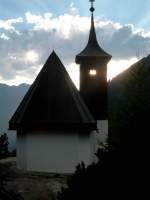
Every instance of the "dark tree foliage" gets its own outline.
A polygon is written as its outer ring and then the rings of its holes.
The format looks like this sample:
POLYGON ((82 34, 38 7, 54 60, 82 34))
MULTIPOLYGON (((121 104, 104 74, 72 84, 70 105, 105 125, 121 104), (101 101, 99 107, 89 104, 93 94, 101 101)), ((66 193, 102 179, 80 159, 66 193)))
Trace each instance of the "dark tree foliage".
POLYGON ((0 136, 0 158, 5 158, 9 156, 8 145, 9 145, 8 138, 6 133, 4 133, 4 134, 0 136))
POLYGON ((75 173, 68 179, 68 188, 62 188, 62 191, 58 195, 58 200, 71 200, 88 199, 93 200, 98 199, 102 200, 109 199, 120 199, 118 200, 134 198, 141 190, 140 186, 144 183, 140 182, 142 177, 142 179, 146 178, 146 175, 144 175, 143 171, 139 173, 140 166, 139 165, 140 162, 138 160, 134 159, 134 155, 130 155, 124 152, 120 152, 114 148, 109 146, 107 149, 99 149, 96 154, 98 158, 98 162, 96 164, 92 164, 87 167, 85 167, 84 163, 79 164, 76 169, 75 173), (135 187, 137 189, 134 189, 134 185, 135 187))

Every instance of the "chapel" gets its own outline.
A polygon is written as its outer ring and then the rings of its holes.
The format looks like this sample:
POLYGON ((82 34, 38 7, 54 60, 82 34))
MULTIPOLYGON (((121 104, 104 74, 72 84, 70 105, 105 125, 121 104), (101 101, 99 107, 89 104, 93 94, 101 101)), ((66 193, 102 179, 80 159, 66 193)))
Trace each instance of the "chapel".
POLYGON ((98 148, 98 141, 107 136, 108 132, 107 95, 107 65, 111 58, 111 55, 104 51, 97 41, 94 19, 94 11, 93 0, 91 0, 91 24, 88 42, 85 48, 75 57, 75 62, 80 65, 80 87, 79 92, 71 79, 62 62, 54 51, 52 52, 35 80, 31 86, 14 114, 9 122, 9 129, 17 131, 17 162, 18 168, 31 171, 59 173, 73 173, 77 165, 82 161, 87 165, 94 162, 96 149, 98 148))

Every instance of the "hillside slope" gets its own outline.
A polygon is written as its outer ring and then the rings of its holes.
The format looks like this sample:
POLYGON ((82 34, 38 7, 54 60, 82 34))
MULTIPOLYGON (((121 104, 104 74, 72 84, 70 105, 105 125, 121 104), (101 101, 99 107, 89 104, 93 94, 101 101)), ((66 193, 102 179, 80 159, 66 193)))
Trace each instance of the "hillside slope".
POLYGON ((150 56, 146 56, 148 57, 142 59, 133 65, 128 69, 124 72, 113 79, 109 86, 109 102, 110 130, 110 136, 112 140, 116 142, 124 148, 122 149, 129 148, 127 149, 133 148, 138 149, 142 144, 142 139, 144 143, 148 137, 147 133, 150 131, 149 123, 150 123, 149 115, 150 113, 150 56))

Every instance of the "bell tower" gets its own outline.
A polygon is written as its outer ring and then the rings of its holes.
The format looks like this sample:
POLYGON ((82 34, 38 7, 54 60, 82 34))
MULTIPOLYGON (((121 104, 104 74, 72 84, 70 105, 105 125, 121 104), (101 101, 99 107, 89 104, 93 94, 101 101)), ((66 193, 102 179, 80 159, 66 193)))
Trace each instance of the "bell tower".
POLYGON ((80 66, 80 93, 92 114, 96 120, 107 120, 107 89, 107 65, 110 60, 112 56, 103 50, 98 43, 96 35, 95 27, 94 22, 94 18, 93 14, 95 10, 93 4, 94 0, 90 0, 91 4, 91 9, 90 7, 91 15, 91 25, 89 37, 88 42, 86 46, 83 51, 76 56, 76 63, 81 65, 80 66))

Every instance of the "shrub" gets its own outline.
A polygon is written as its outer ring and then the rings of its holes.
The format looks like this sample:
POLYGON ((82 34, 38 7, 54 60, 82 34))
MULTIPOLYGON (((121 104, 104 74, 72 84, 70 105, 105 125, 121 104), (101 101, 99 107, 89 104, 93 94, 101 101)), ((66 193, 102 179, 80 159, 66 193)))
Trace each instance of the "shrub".
POLYGON ((9 156, 8 145, 9 144, 7 135, 5 132, 4 134, 0 136, 0 158, 5 158, 9 156))
POLYGON ((94 163, 86 167, 83 162, 78 165, 74 174, 69 178, 67 183, 68 187, 62 189, 60 193, 58 193, 58 200, 77 200, 84 199, 88 200, 103 199, 101 200, 108 199, 120 199, 124 198, 129 199, 129 196, 133 195, 138 193, 137 187, 135 192, 133 185, 139 186, 139 180, 140 174, 136 170, 136 168, 139 169, 138 163, 132 158, 132 156, 125 152, 121 152, 109 145, 106 149, 99 149, 96 154, 98 158, 98 162, 94 164, 94 163))

